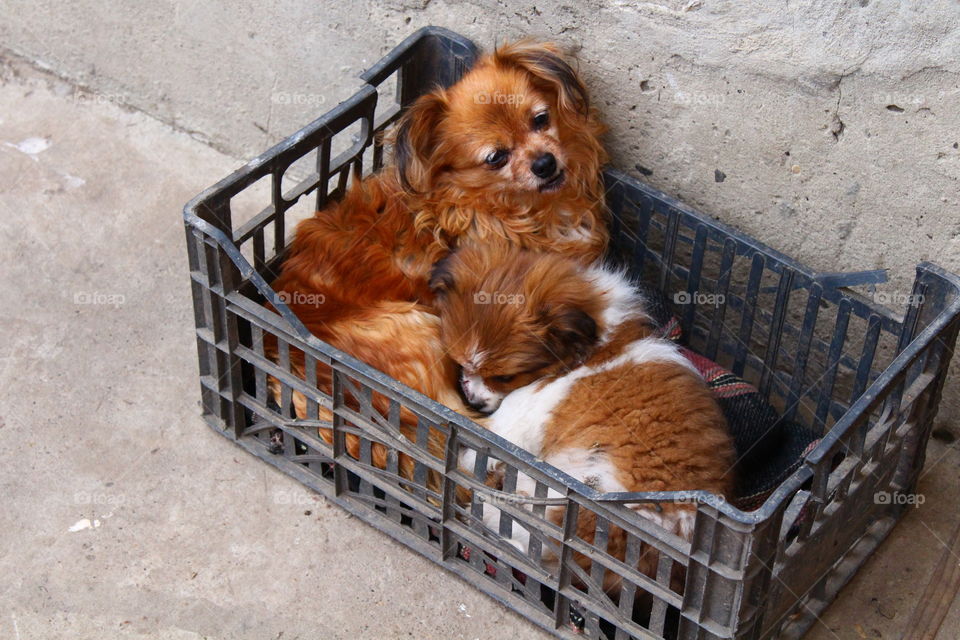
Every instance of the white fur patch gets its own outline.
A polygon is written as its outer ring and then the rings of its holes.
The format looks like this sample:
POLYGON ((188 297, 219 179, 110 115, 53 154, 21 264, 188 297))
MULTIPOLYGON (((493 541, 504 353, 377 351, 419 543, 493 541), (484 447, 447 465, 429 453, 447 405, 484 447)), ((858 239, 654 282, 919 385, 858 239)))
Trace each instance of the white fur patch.
POLYGON ((658 338, 646 338, 630 343, 626 348, 623 355, 604 364, 611 364, 623 359, 623 364, 630 363, 634 365, 640 365, 655 362, 669 363, 684 367, 693 372, 700 375, 693 363, 685 357, 676 344, 667 340, 658 338))
POLYGON ((464 368, 470 372, 474 372, 481 367, 487 356, 487 351, 479 350, 478 346, 474 345, 471 350, 466 362, 463 364, 464 368))
POLYGON ((609 341, 615 329, 628 320, 635 320, 648 317, 644 310, 644 301, 625 273, 619 270, 615 270, 602 266, 592 266, 587 271, 586 276, 593 285, 605 303, 601 319, 604 329, 599 341, 601 345, 609 341))
MULTIPOLYGON (((509 536, 505 536, 502 538, 510 543, 521 552, 526 554, 529 548, 530 534, 528 530, 516 521, 513 521, 511 525, 511 531, 509 536)), ((482 518, 484 525, 494 532, 499 534, 499 526, 501 514, 501 510, 489 503, 483 503, 483 514, 482 518)))
POLYGON ((617 478, 617 470, 605 453, 598 451, 575 448, 555 452, 545 457, 545 461, 550 464, 601 493, 618 492, 627 491, 617 478))
MULTIPOLYGON (((504 538, 523 553, 527 553, 529 548, 530 532, 524 527, 515 521, 511 524, 511 532, 509 536, 504 538)), ((486 500, 483 505, 483 523, 491 530, 499 534, 499 527, 502 510, 495 505, 496 499, 492 503, 486 500)), ((518 471, 517 482, 515 492, 519 497, 535 495, 536 483, 531 477, 518 471)), ((532 512, 532 505, 518 502, 517 506, 532 512)), ((559 497, 558 493, 549 490, 550 497, 559 497)))
POLYGON ((505 397, 496 411, 489 416, 489 429, 503 438, 539 457, 542 446, 544 427, 555 409, 567 396, 572 385, 585 374, 586 367, 581 367, 568 374, 545 383, 537 382, 533 383, 512 392, 505 397))
POLYGON ((470 474, 474 473, 476 461, 476 451, 472 449, 462 449, 460 453, 458 462, 459 468, 470 474))
POLYGON ((691 539, 693 535, 696 513, 695 511, 683 510, 674 514, 675 526, 675 531, 683 538, 687 540, 691 539))

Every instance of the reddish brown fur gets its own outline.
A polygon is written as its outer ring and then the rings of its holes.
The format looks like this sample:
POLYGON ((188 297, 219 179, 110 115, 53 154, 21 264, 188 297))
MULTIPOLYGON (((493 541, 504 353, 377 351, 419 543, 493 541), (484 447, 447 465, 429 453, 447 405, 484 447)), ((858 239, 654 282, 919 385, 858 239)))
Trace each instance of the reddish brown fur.
MULTIPOLYGON (((595 369, 624 353, 627 346, 637 340, 651 338, 653 330, 644 313, 618 326, 602 346, 592 337, 570 333, 560 322, 565 341, 551 342, 555 320, 586 313, 603 332, 602 312, 605 304, 579 264, 561 256, 525 252, 502 246, 465 246, 437 267, 433 283, 441 312, 443 337, 452 357, 463 364, 478 350, 486 354, 478 370, 487 385, 505 392, 562 375, 580 364, 595 369), (505 296, 517 296, 512 304, 476 304, 477 291, 496 291, 505 296), (572 363, 564 358, 578 339, 585 343, 582 357, 572 363), (517 374, 509 383, 496 383, 496 375, 517 374)), ((726 498, 732 496, 734 451, 722 412, 702 378, 687 367, 673 362, 654 361, 623 365, 576 380, 568 394, 545 420, 540 458, 572 449, 605 454, 616 470, 617 482, 627 491, 705 490, 726 498)), ((627 537, 622 529, 611 527, 607 552, 623 561, 627 537)), ((592 542, 596 523, 594 513, 582 509, 577 530, 579 537, 592 542)), ((655 576, 657 556, 646 549, 637 567, 648 575, 655 576)), ((662 518, 682 510, 690 512, 696 507, 689 504, 663 504, 662 518)), ((547 515, 559 526, 563 515, 560 509, 550 508, 547 515)), ((617 575, 607 572, 604 588, 612 589, 618 583, 617 575)), ((591 564, 588 558, 575 553, 575 560, 587 570, 591 564)))
MULTIPOLYGON (((597 137, 602 129, 588 105, 584 88, 550 45, 520 43, 505 46, 481 60, 456 86, 421 97, 402 118, 394 143, 399 162, 354 185, 344 199, 301 223, 274 289, 295 302, 302 300, 321 304, 291 304, 291 308, 315 336, 343 350, 417 390, 456 409, 464 410, 457 394, 455 365, 443 355, 427 282, 430 266, 465 238, 503 238, 519 246, 559 252, 587 263, 602 254, 607 242, 600 168, 606 157, 597 137), (542 192, 523 175, 523 164, 539 149, 552 151, 565 171, 566 181, 556 191, 542 192), (511 146, 510 171, 495 172, 477 156, 479 147, 492 142, 511 146), (519 103, 481 105, 475 95, 480 90, 525 96, 519 103), (551 131, 530 131, 531 107, 546 105, 551 117, 551 131)), ((293 373, 304 377, 304 354, 290 350, 293 373)), ((386 450, 376 444, 372 451, 375 465, 385 466, 386 450)), ((318 369, 318 388, 330 392, 329 372, 318 369)), ((306 402, 301 394, 293 394, 298 417, 306 417, 306 402)), ((413 462, 401 455, 401 472, 409 478, 413 462)), ((360 442, 348 435, 347 450, 356 457, 360 442)), ((432 453, 441 455, 443 442, 434 437, 429 444, 432 453)), ((406 411, 401 416, 407 435, 415 422, 406 411)), ((264 347, 276 360, 276 342, 269 336, 264 347)), ((271 378, 271 389, 277 395, 280 383, 271 378)), ((322 438, 331 441, 330 431, 320 430, 322 438)), ((387 412, 383 401, 376 408, 387 412)))
MULTIPOLYGON (((410 277, 401 267, 413 264, 418 271, 428 269, 432 258, 416 251, 417 247, 398 243, 391 230, 403 224, 402 210, 385 206, 387 196, 382 181, 370 180, 366 189, 353 189, 341 203, 300 224, 281 275, 272 285, 278 293, 287 293, 292 311, 319 338, 454 409, 463 410, 455 385, 456 373, 453 364, 445 357, 438 335, 438 320, 428 306, 416 301, 430 298, 425 280, 410 277)), ((331 420, 329 412, 321 407, 319 416, 306 416, 306 398, 297 391, 292 396, 297 417, 331 420)), ((291 368, 296 376, 305 378, 305 365, 302 351, 290 349, 291 368)), ((329 368, 317 366, 317 388, 330 394, 332 382, 329 368)), ((374 465, 386 469, 388 449, 376 443, 370 449, 374 465)), ((413 440, 416 419, 408 410, 401 413, 402 433, 413 440)), ((413 478, 414 460, 402 454, 398 460, 400 472, 407 478, 413 478)), ((360 440, 349 433, 345 439, 348 454, 359 458, 360 440)), ((443 441, 433 432, 428 447, 437 456, 443 451, 443 441)), ((276 361, 276 344, 272 335, 265 336, 265 352, 276 361)), ((379 395, 373 404, 385 416, 389 409, 387 401, 379 395)), ((275 398, 279 398, 279 381, 270 377, 270 386, 275 398)), ((332 443, 332 432, 321 428, 320 437, 332 443)), ((430 485, 437 490, 439 480, 431 474, 430 485)))

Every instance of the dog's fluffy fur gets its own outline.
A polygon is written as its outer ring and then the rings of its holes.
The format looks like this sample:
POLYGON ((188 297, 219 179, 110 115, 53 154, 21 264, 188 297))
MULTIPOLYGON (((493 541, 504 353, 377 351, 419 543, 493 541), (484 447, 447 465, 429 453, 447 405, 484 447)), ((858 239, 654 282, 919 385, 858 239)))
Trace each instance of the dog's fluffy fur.
MULTIPOLYGON (((502 47, 482 59, 456 85, 424 95, 411 106, 399 122, 393 142, 395 162, 377 174, 356 183, 343 200, 300 224, 274 289, 294 303, 289 306, 315 336, 454 409, 463 410, 456 388, 456 368, 444 355, 439 338, 439 321, 432 311, 428 279, 431 266, 465 238, 504 240, 515 246, 562 254, 587 264, 602 254, 607 242, 600 168, 606 157, 597 137, 601 130, 581 80, 551 45, 522 42, 502 47), (553 159, 534 170, 534 162, 549 155, 553 159)), ((307 416, 304 396, 292 394, 297 416, 330 419, 329 412, 321 408, 319 416, 307 416)), ((291 349, 290 358, 294 374, 305 378, 303 353, 291 349)), ((329 393, 331 386, 329 368, 317 370, 318 387, 329 393)), ((379 467, 386 465, 386 449, 374 444, 373 461, 379 467)), ((412 438, 413 415, 401 413, 404 434, 412 438)), ((357 456, 360 442, 349 434, 346 445, 351 455, 357 456)), ((401 474, 411 476, 412 461, 401 455, 401 474)), ((429 444, 435 455, 442 455, 442 441, 434 436, 429 444)), ((268 337, 265 349, 276 360, 276 341, 268 337)), ((279 381, 270 378, 271 390, 279 398, 279 381)), ((377 399, 377 410, 387 413, 386 400, 377 399)), ((320 435, 330 442, 330 430, 321 430, 320 435)))
MULTIPOLYGON (((436 267, 432 281, 441 313, 443 342, 462 369, 461 382, 467 401, 490 414, 483 422, 487 428, 601 492, 703 490, 728 498, 732 487, 733 446, 722 413, 705 382, 672 342, 657 337, 635 289, 623 274, 600 266, 585 267, 561 256, 534 253, 496 245, 462 247, 436 267)), ((695 505, 665 503, 659 508, 646 503, 633 506, 639 514, 688 540, 692 533, 695 505)), ((607 551, 623 561, 627 537, 621 529, 612 527, 607 551)), ((581 513, 577 534, 592 542, 596 518, 588 511, 581 513)), ((485 503, 483 520, 496 532, 500 509, 485 503)), ((656 554, 644 554, 638 568, 652 577, 656 569, 656 554)), ((512 540, 525 552, 529 533, 515 522, 512 540)), ((535 483, 520 473, 516 492, 532 496, 535 483)), ((559 525, 562 518, 562 507, 549 507, 546 516, 559 525)), ((466 471, 474 470, 470 454, 460 462, 466 471)), ((591 563, 584 555, 576 559, 585 568, 591 563)), ((607 589, 616 581, 609 572, 607 589)))

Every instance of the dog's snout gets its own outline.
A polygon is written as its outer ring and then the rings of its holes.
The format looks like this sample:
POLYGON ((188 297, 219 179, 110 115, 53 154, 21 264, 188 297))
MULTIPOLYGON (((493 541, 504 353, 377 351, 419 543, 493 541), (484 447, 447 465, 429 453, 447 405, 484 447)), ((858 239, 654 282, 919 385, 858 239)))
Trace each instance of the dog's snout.
POLYGON ((461 374, 460 381, 460 385, 465 399, 469 407, 478 412, 483 412, 487 403, 482 399, 477 397, 476 392, 472 385, 470 380, 465 374, 461 374))
POLYGON ((489 413, 487 407, 487 403, 482 401, 474 401, 468 400, 467 403, 470 408, 480 413, 489 413))
POLYGON ((461 372, 459 383, 462 391, 463 397, 469 407, 481 413, 488 414, 494 411, 498 406, 501 398, 495 394, 484 384, 483 380, 474 375, 469 375, 465 372, 461 372))
POLYGON ((464 396, 471 405, 476 396, 476 390, 474 389, 470 379, 465 373, 461 372, 459 383, 464 396))
POLYGON ((545 179, 554 175, 557 169, 557 164, 555 156, 551 153, 547 152, 539 156, 531 165, 531 170, 533 174, 540 178, 545 179))

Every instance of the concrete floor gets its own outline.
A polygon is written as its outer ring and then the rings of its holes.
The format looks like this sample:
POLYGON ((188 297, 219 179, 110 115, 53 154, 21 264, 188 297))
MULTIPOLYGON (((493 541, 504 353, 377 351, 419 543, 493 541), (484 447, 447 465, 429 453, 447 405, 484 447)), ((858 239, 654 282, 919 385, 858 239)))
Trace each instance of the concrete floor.
MULTIPOLYGON (((0 67, 0 210, 3 214, 0 301, 2 312, 0 428, 0 490, 7 498, 0 503, 0 639, 82 638, 422 638, 426 639, 547 638, 544 633, 423 559, 418 558, 210 431, 199 418, 195 347, 180 208, 187 199, 240 164, 188 136, 94 96, 80 96, 63 83, 12 63, 0 67)), ((934 441, 922 487, 927 500, 905 520, 808 637, 818 639, 898 638, 956 522, 960 455, 957 446, 934 441)), ((939 639, 960 637, 960 608, 955 604, 939 639)))

